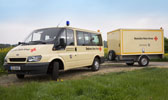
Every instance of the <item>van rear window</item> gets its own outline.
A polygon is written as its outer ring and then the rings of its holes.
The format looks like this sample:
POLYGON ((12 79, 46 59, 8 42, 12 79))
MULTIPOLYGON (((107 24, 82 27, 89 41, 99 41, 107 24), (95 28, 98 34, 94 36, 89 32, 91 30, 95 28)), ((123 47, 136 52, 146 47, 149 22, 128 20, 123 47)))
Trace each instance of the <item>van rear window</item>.
POLYGON ((102 39, 100 34, 90 33, 85 32, 77 31, 77 45, 82 46, 80 45, 85 46, 102 46, 102 39))

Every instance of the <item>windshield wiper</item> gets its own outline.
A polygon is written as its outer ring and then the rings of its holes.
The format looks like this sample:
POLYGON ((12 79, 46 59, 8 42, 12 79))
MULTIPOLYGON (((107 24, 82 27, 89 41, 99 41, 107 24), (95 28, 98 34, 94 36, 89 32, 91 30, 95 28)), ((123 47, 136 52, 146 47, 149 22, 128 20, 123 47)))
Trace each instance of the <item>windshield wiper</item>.
POLYGON ((31 41, 29 42, 40 44, 38 43, 42 44, 46 44, 46 42, 42 41, 31 41))
POLYGON ((25 45, 30 45, 28 43, 24 42, 18 42, 18 45, 22 44, 25 45))

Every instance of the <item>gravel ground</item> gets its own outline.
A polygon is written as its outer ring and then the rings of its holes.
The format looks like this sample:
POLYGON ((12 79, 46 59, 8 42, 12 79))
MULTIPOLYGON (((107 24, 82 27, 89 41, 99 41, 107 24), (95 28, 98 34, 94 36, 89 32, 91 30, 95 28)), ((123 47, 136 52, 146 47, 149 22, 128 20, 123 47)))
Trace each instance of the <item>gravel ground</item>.
MULTIPOLYGON (((73 69, 65 71, 60 72, 60 79, 64 81, 66 80, 79 79, 83 78, 87 76, 90 76, 98 74, 103 74, 111 72, 115 72, 130 71, 138 69, 141 69, 145 67, 139 67, 138 64, 136 64, 133 66, 128 66, 124 63, 118 63, 106 62, 101 65, 101 69, 99 71, 93 72, 89 69, 86 67, 73 69)), ((10 75, 4 75, 0 77, 0 85, 3 86, 8 86, 16 84, 16 85, 20 85, 25 83, 34 82, 32 81, 42 82, 46 82, 51 81, 51 79, 49 75, 40 75, 36 76, 38 75, 32 76, 28 75, 23 79, 21 80, 17 79, 16 75, 12 74, 8 74, 10 75)), ((150 62, 149 66, 147 67, 155 67, 164 68, 168 68, 168 62, 150 62)))

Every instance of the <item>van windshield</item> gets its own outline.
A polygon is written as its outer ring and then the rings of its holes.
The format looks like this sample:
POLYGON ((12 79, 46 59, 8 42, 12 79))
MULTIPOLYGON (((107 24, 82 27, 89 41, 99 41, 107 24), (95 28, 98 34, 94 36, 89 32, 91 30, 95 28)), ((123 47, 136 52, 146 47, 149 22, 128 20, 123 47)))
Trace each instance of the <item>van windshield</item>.
POLYGON ((47 28, 45 29, 39 29, 34 31, 25 39, 24 44, 32 44, 30 45, 35 44, 54 44, 54 43, 57 38, 64 30, 64 28, 47 28))

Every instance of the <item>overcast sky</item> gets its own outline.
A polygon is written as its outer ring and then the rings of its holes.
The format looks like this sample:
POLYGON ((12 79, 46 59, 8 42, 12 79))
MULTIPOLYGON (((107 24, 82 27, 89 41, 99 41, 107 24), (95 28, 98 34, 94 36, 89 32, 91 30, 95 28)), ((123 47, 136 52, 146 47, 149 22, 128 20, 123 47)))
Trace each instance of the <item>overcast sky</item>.
POLYGON ((97 31, 99 28, 103 35, 104 40, 108 39, 107 38, 107 32, 120 28, 125 28, 152 29, 158 29, 163 26, 165 36, 168 37, 168 0, 0 0, 0 43, 7 43, 14 44, 24 40, 29 33, 35 29, 43 28, 48 27, 56 27, 60 22, 60 26, 65 26, 65 21, 69 20, 71 24, 70 26, 75 27, 97 31))

